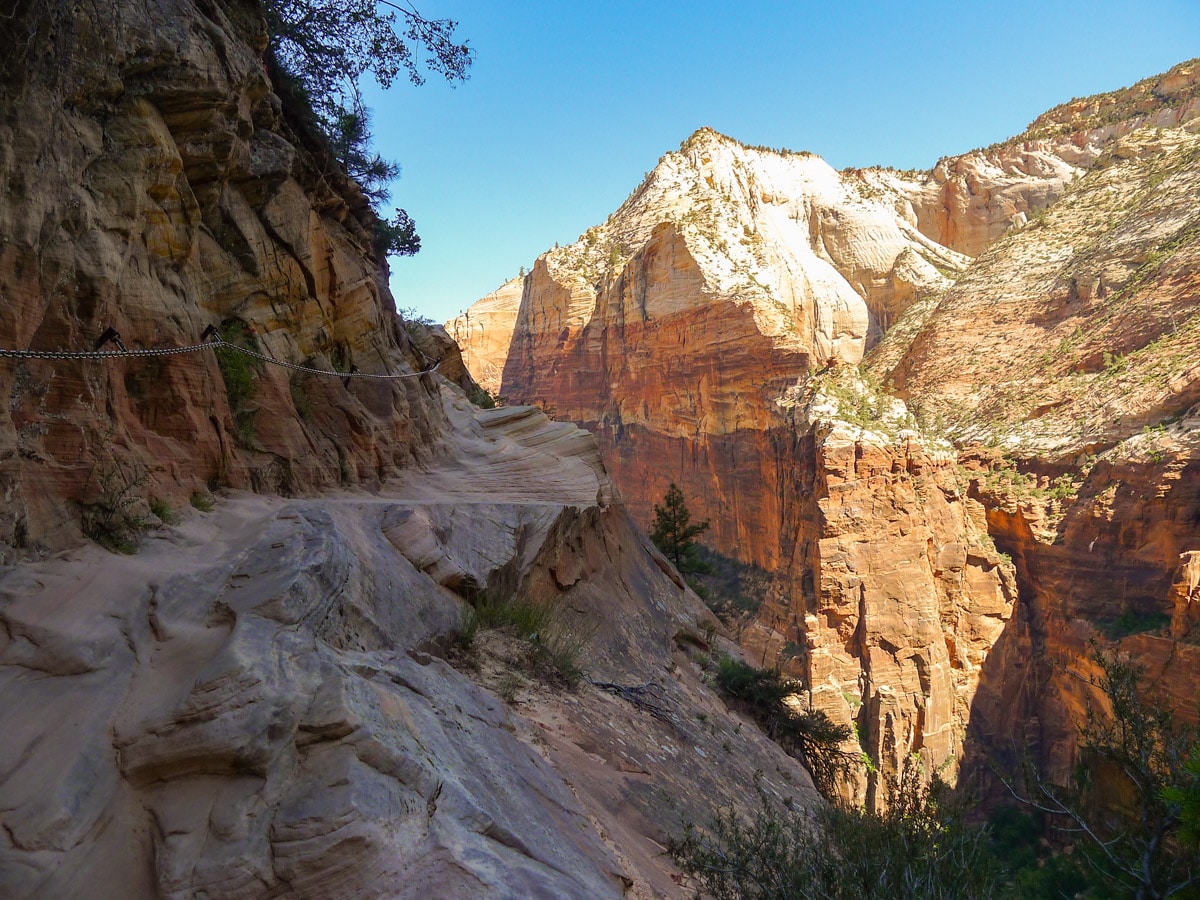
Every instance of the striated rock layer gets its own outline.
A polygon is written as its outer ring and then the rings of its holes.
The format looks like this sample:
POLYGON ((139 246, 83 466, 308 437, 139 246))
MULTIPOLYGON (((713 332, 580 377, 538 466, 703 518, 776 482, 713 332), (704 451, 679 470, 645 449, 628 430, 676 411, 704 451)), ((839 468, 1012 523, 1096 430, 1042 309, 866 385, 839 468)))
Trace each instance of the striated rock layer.
MULTIPOLYGON (((0 39, 0 57, 8 68, 0 84, 0 348, 87 351, 108 326, 116 327, 128 346, 150 348, 196 344, 207 326, 237 318, 254 332, 260 351, 327 371, 357 365, 364 373, 409 373, 440 357, 442 375, 465 378, 457 352, 443 336, 416 347, 397 316, 372 241, 373 216, 362 194, 298 128, 271 88, 260 53, 267 39, 253 3, 109 0, 77 8, 58 3, 24 3, 0 39)), ((0 518, 0 544, 28 550, 63 547, 78 537, 79 503, 93 503, 105 477, 122 470, 146 492, 177 505, 210 483, 288 492, 351 483, 373 483, 428 455, 442 426, 431 380, 324 379, 269 366, 253 370, 254 394, 233 410, 213 352, 192 355, 93 362, 0 359, 0 496, 7 514, 0 518)))
POLYGON ((575 245, 545 253, 522 281, 513 281, 448 325, 482 384, 514 401, 539 403, 595 432, 614 477, 643 521, 672 480, 682 484, 697 513, 712 518, 718 545, 771 568, 777 563, 778 479, 769 433, 783 423, 773 400, 816 360, 859 361, 867 344, 918 296, 945 288, 967 259, 920 234, 914 213, 896 211, 894 200, 834 171, 816 156, 748 148, 705 128, 688 139, 677 153, 669 153, 606 224, 589 230, 575 245))

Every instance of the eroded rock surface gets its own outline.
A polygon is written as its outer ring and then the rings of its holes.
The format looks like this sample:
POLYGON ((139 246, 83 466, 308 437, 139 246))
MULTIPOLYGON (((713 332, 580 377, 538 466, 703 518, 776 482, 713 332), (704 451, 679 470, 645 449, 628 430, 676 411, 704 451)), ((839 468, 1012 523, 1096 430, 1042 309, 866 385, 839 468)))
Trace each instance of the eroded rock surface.
POLYGON ((924 434, 902 402, 879 392, 846 366, 819 374, 791 392, 786 402, 793 431, 788 460, 794 488, 785 509, 784 536, 791 553, 773 594, 744 640, 763 658, 788 667, 808 684, 812 703, 840 724, 852 725, 855 736, 845 748, 872 761, 857 774, 856 798, 875 806, 884 803, 886 780, 897 777, 909 755, 919 754, 927 770, 955 782, 986 660, 1014 614, 1018 590, 1011 560, 998 552, 989 534, 983 504, 968 495, 969 482, 957 464, 957 454, 949 442, 924 434))
MULTIPOLYGON (((267 36, 252 2, 221 2, 105 0, 97 4, 23 3, 0 39, 0 54, 10 68, 0 86, 0 345, 6 349, 89 350, 109 325, 134 349, 195 345, 207 327, 235 318, 253 331, 260 351, 327 371, 356 365, 366 373, 410 374, 441 358, 440 372, 455 381, 463 376, 456 347, 444 338, 414 341, 396 315, 372 236, 373 216, 362 193, 299 127, 273 91, 261 54, 267 36)), ((139 498, 152 494, 177 506, 210 482, 253 490, 289 492, 377 482, 417 460, 426 460, 443 427, 431 377, 386 381, 311 376, 268 365, 254 369, 252 395, 233 410, 214 353, 96 362, 0 359, 0 496, 7 514, 0 518, 0 543, 27 552, 61 549, 79 538, 79 503, 95 502, 107 475, 129 472, 139 498)))
POLYGON ((748 640, 811 680, 815 701, 841 721, 855 721, 874 765, 887 767, 917 749, 936 764, 967 756, 976 775, 1013 741, 1033 748, 1060 775, 1073 763, 1074 725, 1087 704, 1068 671, 1083 672, 1091 638, 1143 653, 1158 684, 1178 699, 1195 692, 1193 641, 1196 534, 1194 438, 1197 420, 1197 146, 1200 68, 1194 60, 1128 88, 1065 104, 1039 117, 1025 133, 993 147, 942 160, 928 173, 870 169, 834 172, 814 157, 747 148, 704 130, 664 159, 619 211, 572 246, 546 253, 522 282, 512 282, 452 324, 494 378, 503 350, 502 393, 536 402, 593 430, 618 485, 644 523, 672 480, 683 487, 693 514, 712 518, 714 547, 777 572, 777 591, 748 640), (907 402, 911 420, 879 432, 880 411, 845 385, 821 415, 804 414, 818 382, 862 356, 868 376, 907 402))
MULTIPOLYGON (((447 413, 460 440, 432 470, 410 473, 381 492, 296 500, 237 495, 146 538, 137 557, 115 556, 93 546, 0 573, 0 679, 3 685, 0 870, 8 896, 428 897, 683 896, 660 847, 685 817, 702 821, 716 803, 745 803, 759 770, 773 795, 808 804, 815 796, 804 769, 712 697, 682 646, 704 644, 705 609, 657 565, 612 495, 590 435, 527 408, 474 416, 462 396, 446 388, 447 413), (580 660, 597 683, 615 688, 654 685, 652 710, 587 683, 572 694, 525 679, 526 699, 507 705, 438 655, 472 595, 484 591, 553 604, 587 636, 580 660)), ((482 682, 493 686, 511 670, 492 662, 482 682)))
POLYGON ((414 376, 389 382, 300 375, 276 366, 251 368, 249 397, 228 392, 214 354, 85 362, 0 359, 0 731, 0 895, 19 897, 681 897, 686 894, 662 847, 685 818, 703 822, 720 802, 750 810, 759 784, 774 802, 815 803, 813 787, 800 765, 714 698, 700 672, 715 639, 707 612, 627 518, 590 434, 525 407, 478 413, 455 385, 471 386, 456 348, 441 329, 400 321, 388 292, 367 201, 273 91, 261 54, 267 39, 253 2, 103 0, 87 5, 17 2, 0 34, 0 347, 86 350, 110 324, 132 348, 192 345, 210 324, 246 332, 265 354, 317 369, 414 376), (481 649, 478 663, 447 662, 447 645, 470 600, 518 597, 552 606, 582 637, 579 662, 594 679, 569 694, 527 677, 521 660, 481 649), (82 524, 109 512, 141 552, 119 557, 81 540, 82 524))
POLYGON ((833 170, 817 156, 746 147, 704 128, 664 158, 606 224, 589 230, 578 243, 543 254, 527 277, 509 283, 447 325, 482 384, 514 401, 540 403, 596 433, 607 465, 639 520, 649 521, 652 501, 661 499, 672 480, 682 485, 698 514, 711 518, 721 548, 772 567, 777 561, 778 479, 770 433, 783 422, 773 402, 808 367, 832 358, 857 363, 870 342, 917 297, 944 289, 967 259, 922 235, 912 212, 897 211, 896 198, 833 170))

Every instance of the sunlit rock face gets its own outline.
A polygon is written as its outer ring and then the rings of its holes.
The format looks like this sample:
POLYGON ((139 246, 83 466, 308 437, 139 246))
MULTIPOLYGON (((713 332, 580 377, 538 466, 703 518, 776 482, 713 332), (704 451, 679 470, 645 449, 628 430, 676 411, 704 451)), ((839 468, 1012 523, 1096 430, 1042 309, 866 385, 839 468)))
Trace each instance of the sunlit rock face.
POLYGON ((784 498, 782 540, 787 556, 776 581, 776 590, 744 638, 752 656, 782 665, 809 685, 805 700, 854 732, 845 749, 857 757, 871 759, 846 786, 848 797, 876 808, 886 803, 886 785, 915 753, 928 772, 939 771, 950 783, 956 780, 974 706, 982 700, 984 666, 997 641, 1013 621, 1018 593, 1012 560, 999 552, 989 534, 983 503, 969 495, 969 481, 958 465, 955 449, 945 440, 924 432, 901 401, 884 395, 850 367, 837 367, 806 379, 785 398, 790 434, 784 454, 794 489, 784 498))
POLYGON ((776 563, 779 477, 770 435, 783 421, 773 401, 816 361, 857 362, 886 326, 917 297, 944 289, 967 259, 921 234, 915 214, 894 191, 884 191, 853 174, 840 174, 814 155, 747 147, 705 128, 667 155, 607 223, 589 230, 575 245, 546 252, 525 278, 508 284, 447 325, 484 385, 513 400, 549 405, 556 416, 582 423, 596 434, 610 469, 634 510, 643 519, 672 480, 682 485, 696 513, 712 518, 717 546, 771 566, 776 563))
POLYGON ((1019 610, 986 666, 994 691, 981 692, 973 720, 980 769, 988 769, 988 752, 1017 741, 1035 748, 1056 778, 1066 778, 1074 762, 1075 729, 1090 701, 1080 677, 1096 674, 1088 661, 1091 640, 1135 655, 1164 699, 1180 716, 1194 718, 1198 675, 1194 630, 1200 493, 1196 476, 1200 450, 1200 324, 1196 306, 1200 252, 1194 198, 1200 187, 1200 125, 1195 100, 1200 74, 1193 63, 1108 99, 1077 101, 1062 110, 1102 110, 1116 102, 1156 103, 1142 113, 1142 127, 1115 125, 1102 154, 1043 215, 995 243, 938 302, 915 306, 875 351, 868 367, 959 445, 972 495, 985 504, 988 529, 1000 550, 1013 557, 1020 589, 1019 610))
POLYGON ((1191 62, 1122 90, 1065 104, 1039 117, 1024 134, 993 147, 942 160, 928 173, 868 169, 834 172, 815 157, 748 148, 705 130, 665 157, 621 209, 570 247, 553 250, 466 318, 494 317, 500 338, 487 343, 462 330, 464 345, 479 347, 501 392, 537 402, 593 431, 617 483, 644 523, 671 480, 682 486, 694 513, 713 519, 712 545, 777 572, 777 593, 747 638, 756 650, 810 677, 816 703, 840 721, 854 721, 877 768, 891 766, 915 749, 936 763, 966 758, 972 777, 987 769, 992 751, 1015 740, 1034 749, 1060 775, 1072 765, 1074 724, 1087 705, 1078 681, 1092 636, 1145 655, 1176 700, 1196 690, 1188 642, 1196 619, 1194 474, 1197 376, 1195 199, 1200 66, 1191 62), (905 401, 914 418, 904 435, 843 431, 862 415, 800 416, 812 379, 861 360, 869 377, 905 401), (1120 620, 1141 629, 1122 638, 1120 620))

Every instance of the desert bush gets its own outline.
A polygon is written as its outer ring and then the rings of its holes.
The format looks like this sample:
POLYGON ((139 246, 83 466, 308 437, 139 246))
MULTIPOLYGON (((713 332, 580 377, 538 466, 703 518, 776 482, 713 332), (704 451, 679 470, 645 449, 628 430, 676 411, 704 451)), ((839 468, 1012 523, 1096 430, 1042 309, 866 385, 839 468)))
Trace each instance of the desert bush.
POLYGON ((485 389, 478 385, 473 384, 467 395, 469 400, 476 406, 483 409, 492 409, 497 406, 496 399, 485 389))
POLYGON ((94 464, 86 483, 80 503, 82 515, 82 529, 85 535, 110 551, 116 553, 131 554, 137 551, 136 536, 145 529, 145 520, 140 511, 146 507, 142 491, 148 481, 148 473, 136 463, 123 463, 114 459, 110 465, 94 464))
MULTIPOLYGON (((255 380, 261 367, 253 358, 217 344, 217 362, 225 387, 227 400, 234 426, 235 439, 239 445, 248 448, 253 445, 256 433, 256 420, 259 410, 252 404, 257 391, 255 380)), ((221 335, 223 343, 259 352, 257 341, 250 326, 242 320, 228 319, 221 324, 221 335)))
POLYGON ((780 900, 805 897, 828 898, 902 897, 918 898, 991 898, 997 891, 996 869, 987 849, 986 832, 966 825, 961 808, 950 800, 948 789, 938 779, 926 780, 916 759, 910 759, 898 779, 890 782, 888 810, 877 814, 838 803, 817 805, 807 810, 788 809, 759 789, 759 808, 747 817, 731 809, 720 810, 704 829, 686 821, 679 836, 667 848, 681 870, 695 879, 701 893, 719 900, 780 900))
POLYGON ((1193 897, 1200 893, 1200 858, 1189 821, 1188 798, 1200 795, 1200 764, 1196 763, 1200 729, 1174 716, 1167 701, 1146 678, 1143 665, 1105 651, 1095 642, 1090 655, 1100 674, 1085 679, 1092 690, 1084 723, 1080 726, 1078 762, 1067 785, 1055 785, 1026 757, 1020 772, 1005 779, 1014 797, 1050 818, 1056 829, 1078 841, 1089 867, 1106 878, 1105 896, 1133 896, 1139 898, 1193 897))
POLYGON ((719 660, 714 679, 715 688, 734 706, 749 714, 767 735, 801 760, 812 776, 815 784, 827 796, 835 796, 839 782, 846 777, 857 757, 841 747, 853 735, 850 728, 835 724, 822 710, 800 709, 790 699, 803 692, 802 682, 786 678, 777 670, 759 669, 726 655, 719 660))
POLYGON ((527 652, 523 662, 526 669, 546 681, 573 688, 585 675, 579 661, 590 636, 589 632, 567 623, 560 608, 550 604, 533 602, 524 598, 502 599, 485 590, 463 614, 459 627, 451 637, 452 648, 460 654, 468 654, 474 650, 477 638, 483 631, 504 631, 527 643, 527 652))

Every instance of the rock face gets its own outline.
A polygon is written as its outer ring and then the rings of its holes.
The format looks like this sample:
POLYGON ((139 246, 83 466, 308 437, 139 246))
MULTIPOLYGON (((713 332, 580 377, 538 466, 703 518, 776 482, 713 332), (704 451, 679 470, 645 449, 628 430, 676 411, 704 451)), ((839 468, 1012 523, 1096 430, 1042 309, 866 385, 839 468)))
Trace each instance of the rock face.
MULTIPOLYGON (((835 172, 814 155, 746 147, 704 128, 663 159, 608 222, 588 230, 575 245, 544 253, 526 278, 510 282, 447 325, 486 387, 517 402, 536 402, 592 431, 634 514, 645 522, 671 480, 683 486, 695 513, 713 519, 713 541, 725 552, 774 568, 778 563, 779 493, 788 476, 778 468, 776 430, 784 426, 774 401, 798 376, 832 358, 855 363, 912 304, 925 308, 979 255, 1012 228, 1041 228, 1045 211, 1088 169, 1131 153, 1125 135, 1193 125, 1200 110, 1200 75, 1194 62, 1128 88, 1064 105, 1039 116, 1027 132, 995 147, 941 160, 929 173, 868 169, 835 172)), ((1099 273, 1083 273, 1074 291, 1097 291, 1099 273)), ((971 267, 995 289, 1007 283, 997 271, 971 267)), ((1113 208, 1126 200, 1119 176, 1109 187, 1113 208)), ((931 380, 947 375, 936 363, 926 368, 931 380)), ((980 370, 993 360, 981 354, 980 370)))
POLYGON ((786 460, 794 484, 784 509, 783 544, 790 551, 773 594, 746 640, 760 657, 784 664, 808 683, 812 705, 842 724, 852 725, 859 744, 846 747, 872 761, 859 775, 857 799, 874 807, 884 804, 886 779, 896 777, 911 754, 919 754, 927 770, 955 781, 986 660, 1014 613, 1018 590, 1011 560, 999 553, 989 535, 983 504, 967 495, 969 482, 957 466, 957 454, 949 443, 924 434, 902 403, 879 392, 846 366, 814 376, 785 400, 792 432, 786 460))
POLYGON ((927 174, 874 169, 833 172, 815 157, 746 148, 701 130, 662 162, 616 213, 573 246, 545 253, 522 283, 513 282, 450 327, 495 377, 497 349, 506 346, 499 392, 538 403, 594 432, 616 481, 643 522, 672 480, 682 486, 694 514, 711 518, 716 548, 776 571, 778 593, 747 640, 810 679, 815 702, 840 721, 854 721, 879 771, 918 749, 934 764, 966 758, 969 770, 1018 734, 1062 773, 1071 765, 1073 721, 1086 704, 1066 670, 1083 666, 1090 637, 1121 641, 1165 672, 1160 682, 1178 699, 1196 690, 1190 645, 1171 640, 1194 623, 1195 499, 1191 492, 1197 400, 1196 221, 1200 68, 1194 60, 1124 90, 1063 105, 1038 118, 1026 133, 994 147, 942 160, 927 174), (878 433, 875 390, 830 382, 829 364, 860 361, 871 379, 907 402, 913 421, 878 433))
MULTIPOLYGON (((1087 706, 1074 674, 1086 673, 1090 639, 1132 651, 1181 715, 1192 717, 1200 676, 1190 630, 1200 503, 1196 490, 1200 379, 1196 292, 1200 247, 1193 197, 1200 186, 1200 141, 1196 117, 1179 126, 1126 130, 1039 220, 1005 237, 975 263, 940 301, 913 310, 877 350, 870 367, 961 445, 969 448, 970 493, 984 503, 993 540, 1015 560, 1022 607, 1000 642, 988 681, 998 688, 973 722, 983 748, 1005 746, 1012 734, 1023 734, 1060 776, 1072 766, 1073 727, 1087 706)), ((1193 97, 1200 75, 1194 65, 1180 67, 1159 82, 1186 77, 1193 97)))
POLYGON ((574 245, 546 253, 523 280, 511 282, 447 326, 485 386, 515 401, 551 404, 557 417, 573 419, 595 433, 614 477, 643 521, 672 480, 682 485, 697 514, 711 517, 719 545, 772 568, 777 563, 778 478, 770 434, 783 423, 773 400, 816 360, 859 361, 866 347, 914 298, 944 289, 967 259, 920 234, 913 211, 896 209, 897 199, 854 176, 840 175, 816 156, 749 148, 705 128, 667 155, 605 225, 591 229, 574 245))
MULTIPOLYGON (((178 0, 154 4, 109 0, 77 9, 56 3, 22 3, 0 50, 8 68, 0 90, 0 345, 7 349, 87 350, 110 325, 135 349, 196 344, 205 328, 235 318, 254 331, 260 351, 328 371, 356 364, 367 373, 410 373, 428 363, 397 318, 371 238, 372 215, 360 190, 294 130, 265 73, 260 51, 267 38, 252 3, 178 0)), ((0 543, 26 550, 58 549, 78 539, 79 503, 93 502, 101 479, 118 469, 136 474, 147 492, 177 505, 210 483, 288 492, 353 483, 372 483, 429 454, 440 430, 438 405, 428 379, 350 382, 265 367, 253 371, 253 394, 233 410, 213 352, 104 362, 0 359, 0 492, 7 515, 0 517, 0 543)), ((441 372, 453 379, 463 376, 457 353, 447 340, 441 372)))

